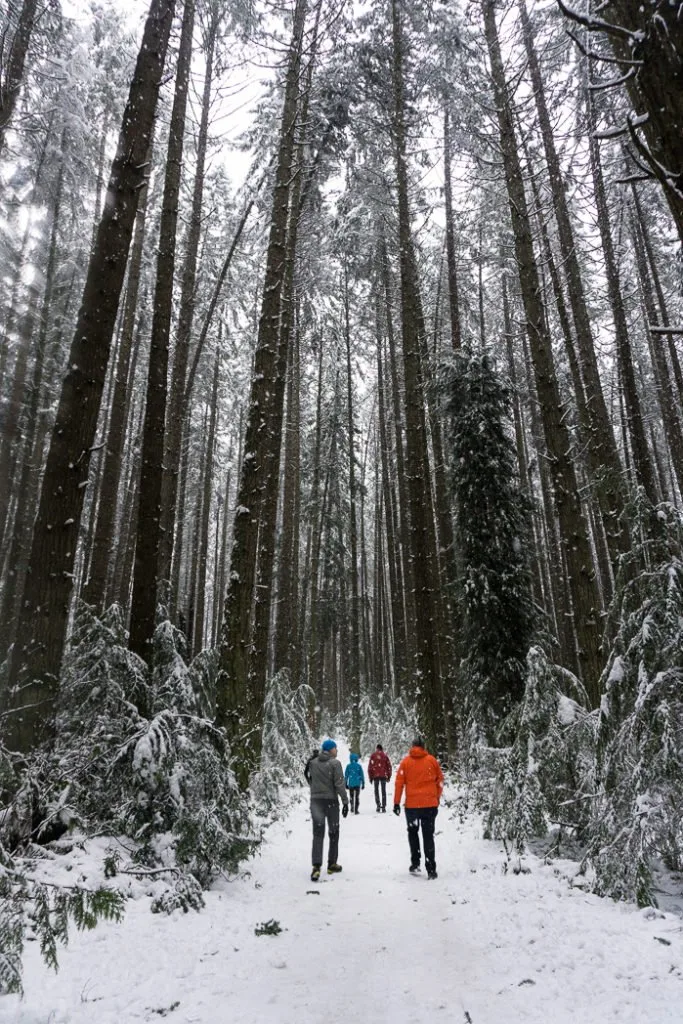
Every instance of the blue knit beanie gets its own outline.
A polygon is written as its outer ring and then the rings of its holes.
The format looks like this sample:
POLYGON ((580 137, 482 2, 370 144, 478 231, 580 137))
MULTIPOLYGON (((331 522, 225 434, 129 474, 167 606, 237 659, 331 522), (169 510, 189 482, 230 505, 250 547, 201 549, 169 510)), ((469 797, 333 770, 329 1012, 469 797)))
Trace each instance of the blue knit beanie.
POLYGON ((337 747, 337 743, 332 739, 326 739, 322 744, 322 750, 328 752, 337 747))

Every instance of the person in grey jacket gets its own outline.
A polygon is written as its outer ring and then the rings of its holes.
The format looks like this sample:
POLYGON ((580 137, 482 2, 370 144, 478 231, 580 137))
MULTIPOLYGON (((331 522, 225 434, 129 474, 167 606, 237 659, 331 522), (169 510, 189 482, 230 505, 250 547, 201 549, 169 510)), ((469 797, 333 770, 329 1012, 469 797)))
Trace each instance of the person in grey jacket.
POLYGON ((327 821, 329 839, 328 860, 328 874, 341 873, 342 867, 337 863, 339 838, 339 796, 342 801, 342 816, 347 817, 349 804, 342 767, 337 758, 337 746, 334 740, 328 739, 323 742, 320 754, 310 762, 309 784, 310 788, 312 825, 313 831, 311 881, 318 881, 322 865, 325 825, 327 821))

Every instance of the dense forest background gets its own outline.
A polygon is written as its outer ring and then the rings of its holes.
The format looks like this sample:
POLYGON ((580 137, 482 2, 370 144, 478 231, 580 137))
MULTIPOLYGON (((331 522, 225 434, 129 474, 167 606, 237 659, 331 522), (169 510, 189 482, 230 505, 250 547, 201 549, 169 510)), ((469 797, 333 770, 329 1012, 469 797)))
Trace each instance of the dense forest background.
POLYGON ((431 748, 472 782, 492 832, 521 842, 552 827, 576 839, 601 891, 650 903, 652 858, 683 869, 680 508, 683 491, 683 260, 683 4, 678 0, 565 4, 527 0, 456 2, 301 0, 290 3, 152 0, 144 18, 119 1, 10 0, 0 18, 0 773, 4 886, 18 902, 16 850, 73 827, 127 830, 154 863, 154 835, 171 830, 189 877, 205 885, 217 863, 234 864, 256 840, 249 800, 269 798, 323 728, 344 729, 354 750, 372 744, 381 728, 402 741, 418 725, 431 748))

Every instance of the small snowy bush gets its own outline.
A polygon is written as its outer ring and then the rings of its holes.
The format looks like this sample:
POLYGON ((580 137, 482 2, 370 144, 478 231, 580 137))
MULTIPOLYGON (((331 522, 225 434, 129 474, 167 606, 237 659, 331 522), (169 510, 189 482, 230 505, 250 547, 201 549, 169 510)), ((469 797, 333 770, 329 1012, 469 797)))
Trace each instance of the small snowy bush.
POLYGON ((263 725, 261 767, 252 785, 257 800, 264 810, 271 811, 281 802, 283 792, 302 781, 302 767, 316 744, 309 726, 309 714, 314 702, 314 694, 311 688, 304 684, 293 686, 289 669, 282 669, 267 683, 263 714, 263 725))
POLYGON ((595 866, 597 890, 619 899, 634 899, 641 905, 655 903, 651 871, 652 860, 660 857, 670 870, 683 870, 683 564, 678 554, 670 555, 668 546, 681 525, 676 511, 659 510, 667 524, 667 543, 651 544, 649 567, 627 581, 617 593, 619 627, 604 677, 598 741, 597 790, 593 808, 589 856, 595 866), (655 557, 658 553, 665 556, 658 563, 655 557))
POLYGON ((126 835, 136 841, 138 859, 149 865, 159 862, 159 837, 170 833, 176 863, 205 885, 221 871, 233 871, 259 840, 251 822, 249 802, 236 784, 229 747, 206 715, 214 701, 216 655, 205 651, 188 667, 181 655, 185 639, 167 620, 160 623, 154 632, 150 667, 126 649, 120 614, 114 608, 100 621, 87 606, 80 605, 63 673, 53 766, 42 787, 49 796, 47 810, 67 824, 78 824, 86 834, 96 830, 126 835))
POLYGON ((562 692, 561 686, 571 687, 575 695, 586 699, 581 684, 569 673, 551 664, 541 647, 532 647, 527 657, 527 673, 523 701, 515 713, 514 740, 512 747, 488 751, 488 760, 493 762, 495 778, 485 829, 486 836, 511 840, 521 852, 530 838, 545 835, 549 824, 557 823, 580 830, 587 822, 588 810, 585 797, 591 795, 595 749, 595 717, 586 712, 582 704, 562 692))

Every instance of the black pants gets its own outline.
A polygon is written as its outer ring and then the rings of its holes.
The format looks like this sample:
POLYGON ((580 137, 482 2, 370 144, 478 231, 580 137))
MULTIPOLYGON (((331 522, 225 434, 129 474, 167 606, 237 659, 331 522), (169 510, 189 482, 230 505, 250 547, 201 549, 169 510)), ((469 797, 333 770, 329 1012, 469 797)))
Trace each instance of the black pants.
POLYGON ((438 811, 438 807, 418 808, 406 808, 405 811, 411 857, 411 865, 416 866, 420 864, 421 857, 419 831, 421 825, 424 848, 425 864, 428 871, 435 870, 435 844, 434 840, 435 822, 438 811))
POLYGON ((328 864, 336 864, 338 856, 339 832, 339 804, 337 798, 327 799, 311 798, 311 812, 313 833, 312 852, 312 864, 321 866, 323 857, 323 847, 325 832, 325 824, 327 820, 329 840, 328 864))
POLYGON ((350 813, 358 813, 359 803, 359 799, 360 787, 349 787, 348 789, 350 801, 350 813))
POLYGON ((386 810, 386 788, 387 780, 384 778, 377 778, 373 779, 375 795, 376 805, 378 809, 386 810), (381 805, 380 802, 380 786, 381 788, 381 805))

